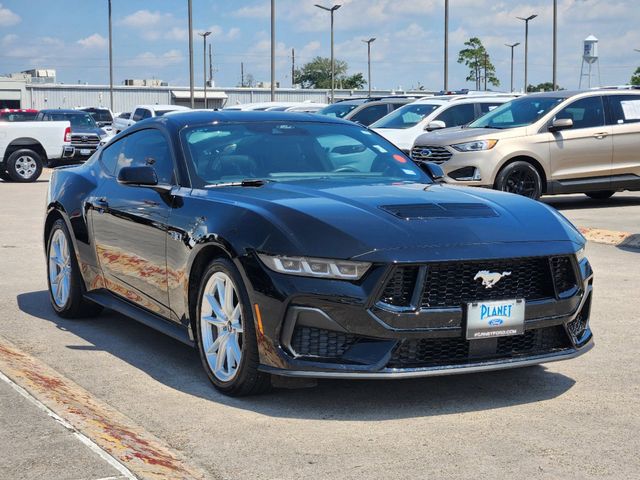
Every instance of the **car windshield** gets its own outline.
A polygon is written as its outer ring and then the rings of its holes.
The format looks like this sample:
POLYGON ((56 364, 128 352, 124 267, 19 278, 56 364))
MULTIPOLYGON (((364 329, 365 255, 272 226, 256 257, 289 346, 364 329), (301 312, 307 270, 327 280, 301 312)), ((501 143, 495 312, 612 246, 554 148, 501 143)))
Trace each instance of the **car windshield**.
POLYGON ((283 181, 315 180, 322 181, 341 179, 357 180, 376 183, 431 183, 430 178, 402 152, 381 137, 362 127, 353 125, 282 121, 213 124, 185 127, 181 133, 181 138, 189 159, 189 168, 194 187, 202 187, 250 180, 283 181))
POLYGON ((412 103, 399 108, 369 126, 372 128, 393 129, 406 129, 414 126, 424 119, 427 116, 441 106, 440 104, 412 103))
POLYGON ((508 102, 500 106, 469 124, 468 128, 490 128, 505 129, 530 125, 538 120, 544 115, 560 103, 565 100, 563 97, 547 96, 526 96, 508 102))
POLYGON ((316 112, 318 114, 333 117, 342 118, 346 116, 350 112, 358 106, 358 104, 352 103, 335 103, 337 104, 330 105, 316 112))
POLYGON ((98 128, 92 116, 86 113, 82 114, 53 113, 50 115, 53 121, 70 121, 71 127, 90 128, 98 128))
POLYGON ((109 111, 107 110, 93 110, 86 112, 88 113, 93 117, 95 121, 100 122, 112 122, 113 120, 111 115, 109 111))

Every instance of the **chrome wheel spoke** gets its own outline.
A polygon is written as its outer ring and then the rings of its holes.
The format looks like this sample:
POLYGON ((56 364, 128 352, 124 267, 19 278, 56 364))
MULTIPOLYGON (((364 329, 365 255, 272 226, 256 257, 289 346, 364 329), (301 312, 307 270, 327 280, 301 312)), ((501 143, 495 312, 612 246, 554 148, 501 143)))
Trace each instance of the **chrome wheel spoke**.
POLYGON ((72 271, 71 266, 69 244, 63 231, 59 229, 55 231, 51 240, 48 254, 49 260, 49 279, 51 296, 53 300, 58 307, 63 307, 68 301, 71 291, 71 279, 72 271))

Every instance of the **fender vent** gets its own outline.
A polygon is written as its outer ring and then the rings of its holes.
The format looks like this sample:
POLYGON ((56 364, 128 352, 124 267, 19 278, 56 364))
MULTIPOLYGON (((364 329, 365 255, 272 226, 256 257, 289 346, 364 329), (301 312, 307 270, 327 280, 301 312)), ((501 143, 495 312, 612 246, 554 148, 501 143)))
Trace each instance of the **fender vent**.
POLYGON ((425 219, 448 218, 470 218, 497 217, 498 213, 490 207, 481 203, 426 203, 422 204, 390 205, 379 207, 397 217, 405 219, 425 219))

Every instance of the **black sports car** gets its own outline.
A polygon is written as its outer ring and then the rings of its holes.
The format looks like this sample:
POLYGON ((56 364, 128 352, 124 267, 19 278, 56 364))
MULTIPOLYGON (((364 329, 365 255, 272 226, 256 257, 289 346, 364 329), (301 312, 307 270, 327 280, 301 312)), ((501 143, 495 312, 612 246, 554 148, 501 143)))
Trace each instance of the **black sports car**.
POLYGON ((378 135, 361 126, 341 120, 298 113, 260 112, 194 112, 170 115, 139 122, 115 138, 84 165, 56 170, 51 177, 44 230, 51 304, 64 317, 94 316, 102 306, 116 310, 198 348, 210 380, 223 392, 236 395, 260 392, 270 385, 270 375, 354 378, 404 378, 516 367, 576 357, 593 346, 589 322, 593 272, 583 253, 585 240, 575 228, 551 207, 520 196, 482 189, 466 189, 438 183, 439 166, 416 163, 378 135))

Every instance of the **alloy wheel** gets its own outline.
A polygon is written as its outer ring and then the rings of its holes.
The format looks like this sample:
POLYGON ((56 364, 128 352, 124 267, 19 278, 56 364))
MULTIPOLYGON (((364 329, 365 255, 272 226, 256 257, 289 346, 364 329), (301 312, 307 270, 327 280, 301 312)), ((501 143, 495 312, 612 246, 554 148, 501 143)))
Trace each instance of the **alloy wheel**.
POLYGON ((37 165, 35 160, 31 156, 24 155, 17 158, 15 162, 15 170, 22 178, 26 179, 30 179, 35 173, 37 169, 37 165))
POLYGON ((65 306, 69 298, 70 293, 71 271, 71 260, 68 242, 63 230, 59 229, 55 231, 50 243, 48 258, 49 260, 49 275, 51 295, 56 305, 61 308, 65 306))
POLYGON ((216 272, 208 280, 203 292, 200 304, 200 326, 203 350, 208 364, 214 376, 221 381, 226 382, 232 380, 238 372, 242 357, 243 326, 242 309, 238 291, 231 278, 223 272, 216 272))
POLYGON ((503 191, 522 195, 531 198, 536 198, 538 190, 537 179, 534 173, 528 169, 522 168, 517 168, 510 172, 504 182, 503 191))

